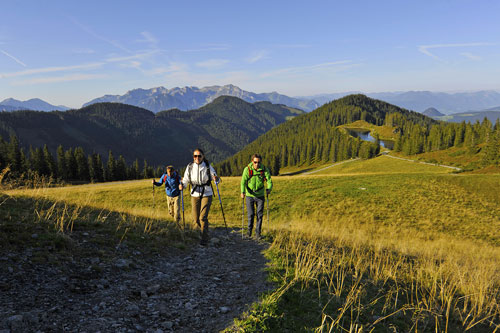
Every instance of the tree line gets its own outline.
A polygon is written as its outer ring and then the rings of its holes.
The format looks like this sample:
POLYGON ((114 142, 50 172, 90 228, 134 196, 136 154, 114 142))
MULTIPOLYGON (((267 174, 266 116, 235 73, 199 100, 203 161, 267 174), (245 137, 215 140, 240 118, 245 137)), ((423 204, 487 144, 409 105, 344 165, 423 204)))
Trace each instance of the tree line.
MULTIPOLYGON (((468 123, 464 121, 460 123, 451 123, 441 122, 428 127, 422 126, 418 124, 406 123, 401 126, 393 149, 406 155, 414 155, 427 152, 443 150, 453 147, 466 147, 469 154, 474 154, 482 152, 481 163, 482 166, 491 165, 498 165, 500 162, 500 121, 498 118, 494 125, 487 117, 482 122, 468 123)), ((388 125, 391 124, 389 120, 388 125)))
POLYGON ((75 182, 102 182, 150 178, 161 175, 163 170, 160 166, 155 169, 144 160, 141 166, 137 158, 131 165, 128 166, 122 154, 116 159, 110 149, 106 162, 99 153, 86 154, 82 147, 70 148, 66 150, 60 145, 57 149, 55 158, 46 146, 34 148, 30 146, 27 153, 21 147, 17 137, 13 134, 8 142, 0 137, 0 169, 5 170, 8 166, 11 179, 26 180, 35 176, 45 177, 54 181, 75 182))

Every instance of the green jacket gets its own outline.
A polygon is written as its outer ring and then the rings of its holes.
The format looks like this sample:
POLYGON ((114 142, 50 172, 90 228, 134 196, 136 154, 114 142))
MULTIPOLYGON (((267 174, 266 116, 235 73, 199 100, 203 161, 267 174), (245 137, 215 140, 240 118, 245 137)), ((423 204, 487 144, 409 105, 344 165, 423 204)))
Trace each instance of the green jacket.
POLYGON ((266 166, 262 166, 257 170, 253 169, 253 164, 251 163, 246 167, 244 168, 241 181, 241 193, 245 193, 246 196, 255 197, 264 197, 265 195, 266 184, 264 182, 266 181, 268 190, 272 190, 272 184, 271 175, 269 170, 266 166), (250 167, 252 170, 252 177, 250 177, 250 167))

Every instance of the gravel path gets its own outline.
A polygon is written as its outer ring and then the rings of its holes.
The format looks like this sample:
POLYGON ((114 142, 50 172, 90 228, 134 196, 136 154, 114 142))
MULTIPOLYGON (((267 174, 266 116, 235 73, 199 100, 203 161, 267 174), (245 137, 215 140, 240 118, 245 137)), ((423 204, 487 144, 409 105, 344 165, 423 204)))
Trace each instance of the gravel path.
POLYGON ((266 280, 265 266, 267 262, 261 253, 268 245, 249 240, 242 240, 239 233, 230 232, 226 239, 225 229, 211 230, 212 241, 209 247, 203 247, 196 245, 186 251, 168 249, 162 254, 147 256, 138 251, 123 246, 112 259, 104 260, 94 256, 54 263, 36 263, 36 249, 26 249, 21 253, 9 253, 0 255, 0 332, 125 332, 216 332, 230 326, 235 318, 248 309, 250 304, 257 301, 260 294, 272 287, 266 280))

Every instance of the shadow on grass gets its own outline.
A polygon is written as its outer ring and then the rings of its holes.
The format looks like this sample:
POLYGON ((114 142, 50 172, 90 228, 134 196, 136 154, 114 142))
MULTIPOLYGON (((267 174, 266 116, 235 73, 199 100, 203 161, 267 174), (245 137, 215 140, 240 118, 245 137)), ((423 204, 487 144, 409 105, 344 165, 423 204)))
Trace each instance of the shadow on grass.
POLYGON ((0 193, 0 251, 20 250, 27 247, 36 247, 47 248, 52 251, 70 249, 74 250, 79 247, 95 247, 102 251, 113 251, 122 244, 145 249, 149 252, 155 252, 167 247, 184 248, 197 239, 197 232, 186 226, 186 230, 170 221, 157 220, 109 210, 80 206, 52 200, 27 197, 12 197, 0 193))

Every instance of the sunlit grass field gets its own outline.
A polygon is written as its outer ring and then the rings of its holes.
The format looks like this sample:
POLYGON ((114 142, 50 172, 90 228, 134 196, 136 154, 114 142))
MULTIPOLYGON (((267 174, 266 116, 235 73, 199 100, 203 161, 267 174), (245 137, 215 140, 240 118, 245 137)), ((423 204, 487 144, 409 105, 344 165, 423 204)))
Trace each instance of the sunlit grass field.
MULTIPOLYGON (((450 169, 381 157, 370 160, 346 163, 309 176, 274 177, 274 188, 269 200, 270 224, 265 213, 263 230, 272 244, 267 254, 270 260, 270 275, 277 285, 276 291, 264 297, 263 302, 236 322, 242 331, 395 332, 454 332, 459 331, 498 332, 500 319, 500 175, 471 175, 450 173, 450 169)), ((167 213, 164 189, 156 188, 154 194, 154 208, 151 180, 31 190, 8 191, 7 195, 31 197, 127 214, 152 225, 165 222, 175 225, 167 213)), ((242 227, 242 201, 239 197, 239 177, 226 177, 219 186, 227 224, 231 227, 242 227)), ((224 227, 218 198, 214 198, 210 214, 211 227, 224 227)), ((185 217, 188 224, 191 219, 189 196, 185 193, 185 217)))

